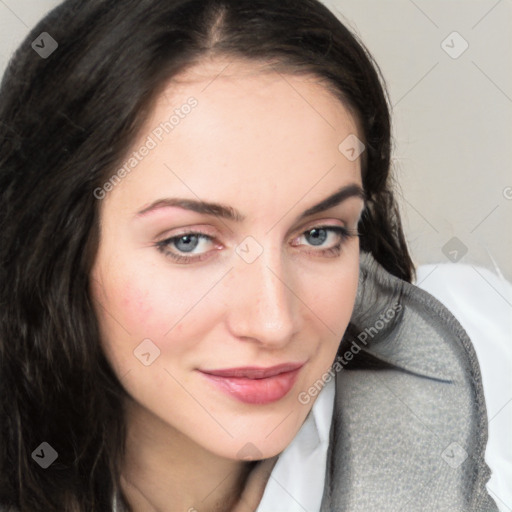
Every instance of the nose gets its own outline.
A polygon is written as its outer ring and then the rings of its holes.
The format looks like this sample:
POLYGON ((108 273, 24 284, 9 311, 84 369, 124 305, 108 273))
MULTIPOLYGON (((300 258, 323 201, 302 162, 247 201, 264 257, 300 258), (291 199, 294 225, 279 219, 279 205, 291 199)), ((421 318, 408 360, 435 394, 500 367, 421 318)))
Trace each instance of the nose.
POLYGON ((277 349, 282 348, 292 340, 294 334, 301 329, 299 311, 300 301, 295 292, 296 284, 290 268, 283 264, 280 249, 265 248, 259 257, 250 263, 241 258, 235 258, 235 267, 230 273, 230 279, 227 284, 230 296, 229 301, 228 323, 231 333, 236 337, 264 345, 269 348, 277 349))

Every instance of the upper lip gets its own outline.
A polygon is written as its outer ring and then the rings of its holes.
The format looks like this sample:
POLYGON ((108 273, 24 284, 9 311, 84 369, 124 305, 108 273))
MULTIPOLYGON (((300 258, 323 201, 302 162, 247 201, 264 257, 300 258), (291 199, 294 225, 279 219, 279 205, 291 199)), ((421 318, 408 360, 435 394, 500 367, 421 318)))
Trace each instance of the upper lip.
POLYGON ((279 374, 296 370, 303 366, 304 362, 298 363, 285 363, 269 367, 242 367, 222 369, 201 369, 200 372, 208 374, 223 377, 238 377, 254 379, 261 379, 275 376, 279 374))

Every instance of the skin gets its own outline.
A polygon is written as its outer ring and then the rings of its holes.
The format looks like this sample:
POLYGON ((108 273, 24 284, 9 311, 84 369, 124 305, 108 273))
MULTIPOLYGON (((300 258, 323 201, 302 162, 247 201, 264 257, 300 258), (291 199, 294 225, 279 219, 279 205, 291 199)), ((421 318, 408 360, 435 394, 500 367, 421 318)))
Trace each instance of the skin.
MULTIPOLYGON (((321 254, 341 241, 336 232, 325 232, 326 239, 318 246, 307 231, 326 224, 355 230, 364 205, 362 198, 352 196, 333 208, 297 222, 298 215, 345 185, 361 185, 360 158, 350 162, 337 148, 348 135, 358 133, 356 122, 345 107, 316 78, 258 71, 256 64, 218 59, 199 64, 167 85, 132 150, 140 147, 154 129, 193 95, 199 104, 100 201, 101 241, 91 274, 91 292, 96 308, 105 354, 132 399, 126 404, 128 435, 122 482, 125 493, 135 510, 187 510, 194 511, 234 510, 246 512, 257 507, 273 464, 301 427, 316 398, 304 405, 297 397, 329 370, 353 309, 357 289, 359 262, 359 238, 343 239, 339 256, 321 254), (267 404, 245 404, 214 387, 197 369, 216 369, 249 366, 267 367, 286 362, 305 362, 291 391, 283 399, 267 404), (237 209, 246 219, 240 223, 175 207, 162 208, 142 216, 136 214, 156 200, 172 197, 217 201, 237 209), (156 242, 199 229, 213 238, 200 241, 191 253, 183 251, 183 244, 169 242, 167 252, 204 257, 203 261, 184 264, 157 250, 156 242), (146 338, 159 347, 160 355, 147 367, 134 356, 134 350, 146 338), (234 251, 250 235, 263 251, 251 264, 234 251), (243 447, 266 464, 259 466, 240 458, 243 447)), ((257 245, 248 245, 248 254, 254 255, 257 245)))

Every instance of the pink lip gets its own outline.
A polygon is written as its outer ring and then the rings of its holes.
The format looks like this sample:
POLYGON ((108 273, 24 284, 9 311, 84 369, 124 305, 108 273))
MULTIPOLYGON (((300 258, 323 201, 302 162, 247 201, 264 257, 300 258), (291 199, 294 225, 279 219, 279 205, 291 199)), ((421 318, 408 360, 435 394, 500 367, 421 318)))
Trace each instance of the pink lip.
POLYGON ((209 381, 218 386, 221 390, 245 403, 258 404, 263 404, 276 401, 284 397, 292 388, 296 380, 298 374, 304 363, 287 363, 267 368, 255 367, 244 367, 214 370, 199 370, 209 381))

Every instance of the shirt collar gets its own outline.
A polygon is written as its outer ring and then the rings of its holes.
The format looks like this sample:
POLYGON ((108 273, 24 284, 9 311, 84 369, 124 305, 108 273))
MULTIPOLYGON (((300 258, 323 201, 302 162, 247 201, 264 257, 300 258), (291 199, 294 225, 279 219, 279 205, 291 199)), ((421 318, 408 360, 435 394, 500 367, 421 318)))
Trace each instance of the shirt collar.
POLYGON ((256 512, 274 512, 278 510, 282 512, 317 512, 320 508, 324 490, 326 465, 335 395, 335 387, 334 378, 330 378, 319 393, 312 408, 298 432, 292 441, 280 455, 271 473, 261 500, 256 512))

